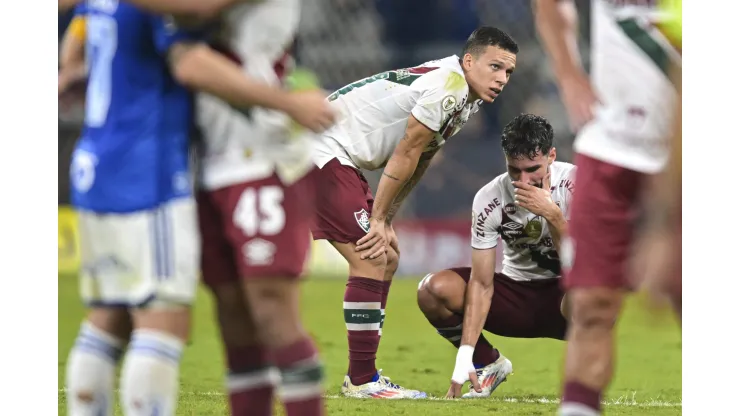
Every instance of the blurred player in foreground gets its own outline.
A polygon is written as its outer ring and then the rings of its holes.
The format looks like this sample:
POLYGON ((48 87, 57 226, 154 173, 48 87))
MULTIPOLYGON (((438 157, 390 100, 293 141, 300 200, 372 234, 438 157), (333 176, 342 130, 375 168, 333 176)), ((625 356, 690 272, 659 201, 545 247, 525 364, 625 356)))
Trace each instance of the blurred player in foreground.
POLYGON ((317 222, 312 230, 313 238, 328 240, 349 263, 349 278, 344 297, 344 317, 348 333, 349 353, 349 368, 341 391, 346 397, 395 399, 427 397, 425 393, 400 387, 378 372, 375 363, 391 281, 399 262, 399 248, 392 221, 402 202, 421 178, 435 153, 446 140, 458 132, 483 102, 493 102, 508 82, 516 64, 517 44, 509 35, 496 28, 482 27, 472 33, 463 48, 462 58, 454 56, 428 62, 417 67, 384 72, 347 85, 330 95, 329 100, 339 115, 337 124, 323 134, 316 146, 317 182, 317 222), (374 170, 383 169, 375 200, 360 169, 374 170))
POLYGON ((573 148, 577 153, 578 179, 571 212, 570 240, 564 241, 561 256, 564 268, 564 280, 571 308, 571 316, 566 357, 564 388, 560 415, 597 415, 601 413, 601 396, 613 376, 614 328, 626 292, 631 289, 628 266, 639 202, 646 180, 664 168, 668 154, 665 143, 677 93, 668 76, 668 67, 680 63, 680 55, 656 26, 666 18, 657 8, 657 2, 593 0, 591 10, 593 87, 580 63, 577 51, 576 9, 571 1, 536 0, 536 24, 543 44, 550 57, 574 131, 579 131, 573 148))
POLYGON ((560 286, 560 263, 558 255, 562 239, 566 236, 568 213, 572 197, 576 168, 572 164, 556 161, 556 150, 553 146, 553 128, 543 117, 526 114, 514 118, 503 130, 502 143, 508 170, 483 187, 475 196, 472 214, 472 267, 449 269, 427 275, 420 283, 417 295, 419 309, 442 336, 459 349, 447 398, 460 397, 462 384, 471 380, 471 391, 462 397, 487 397, 512 371, 512 363, 490 344, 480 332, 484 329, 499 336, 523 338, 544 338, 565 339, 566 326, 564 293, 560 286), (503 271, 495 273, 496 252, 499 236, 504 242, 503 271))
MULTIPOLYGON (((680 321, 682 313, 682 281, 681 259, 682 237, 682 160, 682 68, 673 66, 671 74, 673 82, 678 91, 678 99, 673 116, 670 146, 670 154, 667 166, 650 184, 647 193, 647 203, 645 207, 646 219, 644 229, 636 245, 637 259, 635 263, 636 282, 643 284, 655 301, 664 296, 668 297, 680 321)), ((661 7, 670 15, 669 20, 663 23, 661 29, 676 47, 681 51, 682 43, 682 0, 662 0, 661 7)))
POLYGON ((131 415, 173 415, 177 400, 179 359, 190 328, 190 307, 197 286, 200 249, 188 161, 192 101, 189 92, 175 82, 217 93, 241 108, 255 103, 274 104, 281 108, 292 101, 296 117, 309 125, 321 125, 329 109, 320 95, 294 97, 280 90, 248 79, 237 66, 206 46, 192 43, 191 36, 181 32, 161 18, 142 12, 125 2, 88 2, 78 6, 77 13, 62 44, 59 93, 64 93, 68 73, 84 66, 86 52, 89 69, 84 130, 73 157, 71 168, 72 199, 80 214, 82 269, 80 274, 82 298, 90 309, 67 363, 67 401, 70 415, 112 414, 115 367, 130 339, 121 375, 121 393, 124 412, 131 415))
MULTIPOLYGON (((272 414, 274 394, 280 397, 288 416, 317 416, 323 414, 323 370, 316 347, 302 324, 300 305, 300 280, 310 247, 310 225, 314 217, 314 202, 312 146, 314 138, 310 132, 295 128, 287 114, 253 106, 246 115, 210 94, 199 94, 196 107, 198 124, 203 136, 198 202, 199 223, 203 241, 202 271, 204 281, 214 295, 228 371, 227 387, 232 416, 262 416, 272 414)), ((288 88, 285 77, 295 68, 291 52, 300 17, 300 0, 268 0, 253 5, 245 4, 234 7, 224 14, 222 32, 214 41, 214 46, 241 64, 246 74, 276 88, 288 88)), ((329 127, 332 120, 328 118, 324 127, 329 127)))

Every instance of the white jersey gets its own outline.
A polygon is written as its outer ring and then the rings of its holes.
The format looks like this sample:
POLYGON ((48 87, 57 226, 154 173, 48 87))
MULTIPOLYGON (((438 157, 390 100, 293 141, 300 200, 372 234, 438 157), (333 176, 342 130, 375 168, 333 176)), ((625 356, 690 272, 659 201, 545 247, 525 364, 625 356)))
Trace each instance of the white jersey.
MULTIPOLYGON (((497 247, 499 236, 504 240, 502 273, 514 280, 539 280, 560 277, 560 260, 555 249, 547 221, 514 204, 514 188, 508 172, 500 175, 480 189, 474 199, 472 213, 472 240, 471 244, 473 249, 491 249, 497 247)), ((551 174, 551 193, 553 201, 558 205, 568 221, 575 180, 576 166, 568 163, 554 161, 550 168, 551 174)))
POLYGON ((316 145, 315 156, 316 164, 321 167, 335 157, 340 163, 362 169, 375 170, 385 166, 397 145, 404 136, 409 116, 413 115, 420 122, 438 134, 425 151, 433 150, 443 145, 446 139, 457 133, 472 114, 478 111, 479 101, 468 103, 468 86, 457 56, 451 56, 446 58, 427 62, 417 67, 384 72, 347 85, 330 95, 329 100, 339 115, 337 123, 323 134, 316 145))
MULTIPOLYGON (((285 183, 291 183, 303 177, 313 166, 311 155, 311 133, 297 129, 287 114, 257 107, 239 111, 217 98, 205 93, 199 93, 196 102, 197 120, 204 139, 201 175, 201 185, 207 189, 214 189, 242 182, 266 178, 276 172, 285 183)), ((283 86, 282 76, 294 66, 293 59, 287 51, 293 44, 300 17, 300 0, 267 0, 254 4, 240 4, 230 9, 224 18, 225 32, 220 42, 234 58, 240 62, 246 74, 255 79, 274 86, 283 86)))
POLYGON ((657 8, 658 0, 593 0, 591 14, 592 41, 591 74, 596 93, 602 104, 595 110, 595 118, 580 131, 574 145, 575 151, 603 161, 643 173, 657 173, 667 161, 667 138, 677 94, 666 73, 670 62, 680 65, 681 57, 655 25, 665 21, 668 16, 657 8))

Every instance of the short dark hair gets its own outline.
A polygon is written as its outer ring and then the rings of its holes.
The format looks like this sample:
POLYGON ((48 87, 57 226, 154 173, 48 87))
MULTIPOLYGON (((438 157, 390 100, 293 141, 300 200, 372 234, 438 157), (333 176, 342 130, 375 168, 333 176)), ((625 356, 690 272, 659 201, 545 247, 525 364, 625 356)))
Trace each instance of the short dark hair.
POLYGON ((502 145, 504 153, 508 156, 517 159, 524 157, 534 160, 539 150, 544 156, 549 152, 553 145, 554 132, 552 127, 548 121, 543 117, 531 114, 521 114, 508 123, 504 128, 502 134, 502 145))
POLYGON ((497 28, 488 26, 484 26, 477 29, 471 33, 466 42, 463 49, 463 56, 468 52, 476 58, 485 51, 488 46, 494 46, 515 54, 519 53, 519 47, 515 40, 509 35, 503 31, 497 28))

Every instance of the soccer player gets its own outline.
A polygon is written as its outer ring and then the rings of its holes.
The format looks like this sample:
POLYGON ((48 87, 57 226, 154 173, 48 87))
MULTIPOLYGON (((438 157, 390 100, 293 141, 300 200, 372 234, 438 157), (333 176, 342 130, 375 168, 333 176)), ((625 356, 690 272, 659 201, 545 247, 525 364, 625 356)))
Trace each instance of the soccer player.
MULTIPOLYGON (((644 285, 655 298, 667 295, 680 322, 682 314, 682 276, 681 263, 682 229, 681 224, 682 200, 682 167, 681 163, 682 147, 682 71, 680 67, 672 67, 672 80, 678 91, 678 98, 673 117, 672 130, 670 136, 670 154, 667 166, 651 183, 645 208, 646 218, 644 229, 636 245, 637 260, 635 265, 636 281, 644 285)), ((661 26, 663 32, 680 51, 682 47, 682 0, 662 0, 660 5, 669 17, 661 26)))
POLYGON ((344 297, 344 313, 349 345, 349 369, 341 389, 345 396, 359 398, 425 398, 425 393, 400 387, 378 372, 375 363, 390 285, 399 261, 398 243, 391 222, 404 199, 419 181, 439 147, 462 128, 483 102, 493 102, 502 91, 515 68, 518 46, 509 35, 494 27, 481 27, 471 34, 463 49, 462 57, 453 56, 425 63, 417 67, 384 72, 347 85, 330 95, 329 99, 339 115, 337 124, 323 134, 316 145, 317 221, 312 230, 313 239, 327 239, 349 263, 349 278, 344 297), (373 170, 383 169, 375 200, 360 169, 373 170))
MULTIPOLYGON (((314 217, 314 192, 311 175, 315 168, 312 158, 312 134, 294 128, 287 114, 254 107, 246 115, 210 94, 199 94, 196 108, 198 124, 203 136, 202 163, 198 197, 199 221, 203 243, 202 269, 204 281, 214 295, 228 371, 227 387, 232 416, 263 416, 272 414, 273 396, 277 395, 284 405, 288 416, 317 416, 324 413, 322 380, 323 371, 316 347, 302 324, 299 282, 310 247, 310 224, 314 217)), ((230 9, 224 17, 226 37, 214 39, 214 46, 242 64, 246 74, 276 88, 288 88, 286 77, 294 67, 290 49, 297 31, 300 15, 300 0, 268 0, 253 5, 245 4, 230 9)))
POLYGON ((462 385, 470 379, 472 388, 462 397, 487 397, 512 371, 512 364, 480 334, 483 329, 500 336, 523 338, 551 338, 564 340, 566 332, 564 293, 560 286, 560 244, 567 232, 567 222, 573 191, 576 168, 572 164, 556 161, 556 150, 553 146, 553 128, 544 118, 525 113, 514 119, 503 128, 502 141, 508 172, 498 176, 478 191, 473 202, 472 219, 472 266, 445 270, 429 274, 420 282, 417 297, 419 308, 440 334, 459 349, 447 398, 460 397, 462 385), (503 272, 495 273, 496 253, 499 236, 504 242, 503 272))
POLYGON ((680 55, 657 27, 666 16, 657 9, 657 1, 592 1, 591 17, 592 39, 592 85, 580 64, 575 41, 577 13, 572 1, 536 0, 536 24, 542 41, 552 63, 564 102, 574 128, 578 133, 574 146, 579 174, 571 213, 570 240, 564 242, 561 257, 565 269, 564 280, 571 308, 571 316, 566 357, 563 395, 560 415, 600 415, 601 395, 613 376, 614 326, 626 291, 631 288, 627 271, 638 204, 646 179, 664 169, 668 154, 666 141, 677 93, 668 76, 668 67, 681 63, 680 55))
POLYGON ((87 90, 85 126, 71 163, 72 199, 80 214, 82 268, 80 277, 82 297, 90 309, 68 361, 67 380, 69 415, 112 414, 115 368, 130 337, 121 376, 121 392, 124 411, 130 415, 174 414, 177 399, 179 358, 190 327, 190 305, 196 292, 200 250, 188 160, 192 102, 189 92, 175 82, 175 78, 185 84, 221 93, 239 107, 259 103, 290 109, 297 120, 318 130, 331 123, 331 112, 319 93, 295 95, 248 79, 237 66, 203 45, 191 44, 191 36, 178 31, 161 18, 143 12, 126 3, 90 1, 79 6, 71 29, 65 36, 77 37, 77 43, 65 39, 61 72, 78 67, 86 51, 90 70, 87 90))

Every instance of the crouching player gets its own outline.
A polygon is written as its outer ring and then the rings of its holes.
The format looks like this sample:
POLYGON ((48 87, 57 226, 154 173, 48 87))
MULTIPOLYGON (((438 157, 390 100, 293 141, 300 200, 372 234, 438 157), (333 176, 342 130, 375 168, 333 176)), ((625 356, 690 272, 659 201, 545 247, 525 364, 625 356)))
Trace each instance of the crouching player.
POLYGON ((508 172, 497 177, 475 195, 472 214, 472 267, 450 269, 428 274, 419 284, 417 298, 420 309, 440 334, 459 349, 447 398, 460 397, 462 384, 471 380, 471 390, 462 397, 487 397, 512 371, 512 364, 481 335, 483 329, 500 336, 523 338, 551 338, 564 340, 566 332, 564 293, 559 285, 560 265, 558 254, 561 239, 567 231, 567 217, 574 184, 575 165, 555 161, 557 151, 553 146, 553 128, 543 117, 526 114, 515 118, 503 130, 502 141, 508 172), (499 236, 504 240, 503 273, 495 273, 496 248, 499 236))

